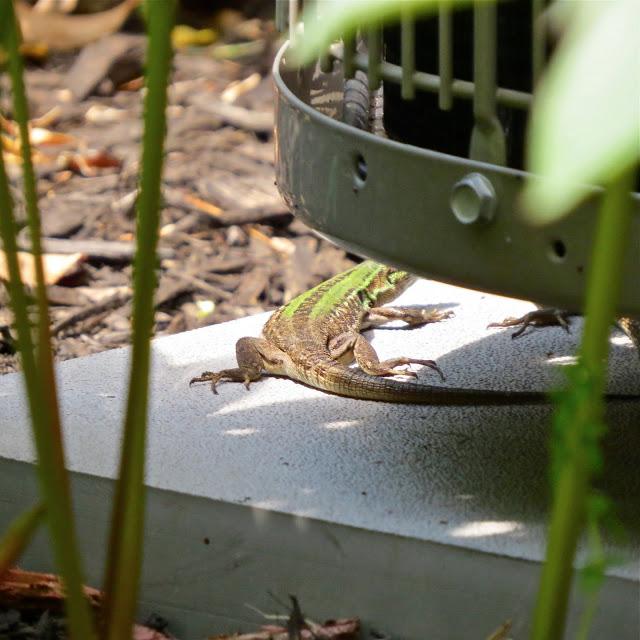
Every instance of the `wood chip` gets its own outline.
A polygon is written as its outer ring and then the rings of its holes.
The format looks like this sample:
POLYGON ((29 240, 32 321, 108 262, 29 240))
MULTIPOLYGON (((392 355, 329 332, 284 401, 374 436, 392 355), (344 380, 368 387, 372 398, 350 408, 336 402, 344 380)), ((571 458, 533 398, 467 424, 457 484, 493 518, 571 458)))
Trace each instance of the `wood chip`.
POLYGON ((93 14, 81 15, 68 15, 35 11, 23 0, 17 0, 15 7, 21 30, 23 41, 27 44, 44 44, 55 50, 67 50, 81 47, 119 29, 131 11, 139 4, 141 0, 125 0, 111 9, 93 14))
POLYGON ((252 305, 258 304, 258 299, 268 287, 271 271, 270 265, 258 265, 245 276, 236 291, 234 298, 235 303, 241 305, 247 304, 252 305))
POLYGON ((220 218, 223 211, 219 207, 196 196, 179 189, 165 187, 163 190, 163 196, 167 204, 188 210, 194 211, 200 213, 204 213, 215 218, 220 218))
POLYGON ((70 314, 52 327, 51 332, 54 336, 76 324, 91 317, 117 308, 128 302, 131 297, 131 293, 127 292, 119 292, 104 300, 100 303, 84 308, 70 314))
MULTIPOLYGON (((43 238, 43 246, 47 252, 54 253, 67 254, 80 253, 91 258, 118 261, 128 261, 132 259, 135 253, 135 243, 129 242, 102 240, 47 238, 43 238)), ((171 258, 174 253, 170 248, 158 247, 158 255, 162 258, 171 258)))
MULTIPOLYGON (((86 259, 86 255, 80 252, 69 254, 46 253, 42 255, 45 281, 45 285, 50 285, 55 284, 65 277, 76 271, 84 259, 86 259)), ((32 254, 22 251, 18 251, 18 261, 20 268, 23 283, 34 288, 36 283, 35 264, 32 254)), ((0 250, 0 280, 8 281, 9 276, 5 253, 0 250)))
POLYGON ((272 134, 274 125, 274 116, 272 111, 260 111, 250 110, 239 106, 228 104, 219 100, 214 99, 209 95, 197 95, 192 100, 193 104, 204 110, 217 116, 230 125, 242 130, 265 134, 272 134))
MULTIPOLYGON (((298 637, 302 640, 360 640, 360 622, 358 618, 326 621, 322 626, 314 624, 298 631, 298 637)), ((290 640, 292 636, 286 627, 275 625, 264 625, 257 631, 244 634, 220 635, 210 637, 210 640, 290 640)))
POLYGON ((261 81, 261 74, 254 72, 242 80, 233 81, 221 92, 220 99, 225 103, 230 104, 236 101, 238 97, 251 90, 257 87, 261 81))
MULTIPOLYGON (((0 606, 8 608, 33 609, 47 609, 55 611, 62 611, 64 602, 64 591, 62 583, 58 576, 51 574, 36 572, 25 571, 15 568, 5 572, 0 582, 0 606)), ((98 608, 102 601, 102 593, 96 589, 84 586, 84 593, 92 607, 98 608)))
POLYGON ((121 84, 141 75, 145 48, 145 42, 143 37, 131 34, 113 34, 90 44, 83 48, 66 75, 66 84, 76 101, 83 100, 92 93, 105 78, 109 78, 116 84, 121 84))

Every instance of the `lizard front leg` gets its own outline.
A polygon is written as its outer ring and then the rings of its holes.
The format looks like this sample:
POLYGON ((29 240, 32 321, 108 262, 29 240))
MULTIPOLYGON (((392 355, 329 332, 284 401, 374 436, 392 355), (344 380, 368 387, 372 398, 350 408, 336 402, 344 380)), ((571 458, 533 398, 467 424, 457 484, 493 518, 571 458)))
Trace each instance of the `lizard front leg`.
POLYGON ((266 370, 271 373, 281 373, 285 355, 282 351, 263 338, 243 337, 236 342, 236 352, 237 368, 222 370, 218 372, 205 371, 199 376, 192 379, 190 385, 197 382, 210 382, 213 393, 217 394, 216 387, 219 381, 228 380, 234 382, 242 382, 248 390, 250 383, 256 381, 262 377, 262 373, 266 370))
POLYGON ((331 357, 337 360, 344 359, 346 355, 352 354, 356 362, 365 373, 374 376, 388 376, 401 375, 417 377, 417 373, 407 370, 395 368, 399 366, 413 364, 419 364, 437 371, 444 381, 444 376, 435 361, 406 357, 397 357, 381 361, 372 345, 360 334, 356 332, 347 332, 337 336, 330 340, 328 346, 331 357))
POLYGON ((399 320, 404 322, 411 327, 438 322, 449 318, 454 315, 452 311, 444 311, 411 307, 391 306, 385 306, 383 307, 374 307, 369 310, 363 320, 361 325, 362 329, 366 329, 382 325, 395 320, 399 320))

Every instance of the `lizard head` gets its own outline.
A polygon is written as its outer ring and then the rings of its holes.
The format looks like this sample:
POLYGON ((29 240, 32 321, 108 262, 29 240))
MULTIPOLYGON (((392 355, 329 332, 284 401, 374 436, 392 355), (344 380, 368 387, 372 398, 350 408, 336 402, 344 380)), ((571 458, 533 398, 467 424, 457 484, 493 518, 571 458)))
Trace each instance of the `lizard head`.
POLYGON ((389 302, 397 297, 416 280, 415 276, 409 272, 392 267, 385 266, 379 274, 377 298, 377 304, 382 305, 389 302))

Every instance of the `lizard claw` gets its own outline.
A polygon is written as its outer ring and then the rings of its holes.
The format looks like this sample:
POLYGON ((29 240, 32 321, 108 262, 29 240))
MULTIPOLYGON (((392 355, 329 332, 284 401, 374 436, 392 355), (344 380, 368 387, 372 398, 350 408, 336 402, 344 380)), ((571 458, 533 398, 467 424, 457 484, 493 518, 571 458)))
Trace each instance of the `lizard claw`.
POLYGON ((440 377, 443 382, 445 381, 445 377, 442 371, 434 360, 413 360, 414 363, 420 364, 429 368, 435 371, 440 377))
POLYGON ((189 383, 189 387, 191 387, 194 383, 210 381, 213 377, 215 375, 214 373, 209 371, 205 371, 199 376, 192 378, 189 383))

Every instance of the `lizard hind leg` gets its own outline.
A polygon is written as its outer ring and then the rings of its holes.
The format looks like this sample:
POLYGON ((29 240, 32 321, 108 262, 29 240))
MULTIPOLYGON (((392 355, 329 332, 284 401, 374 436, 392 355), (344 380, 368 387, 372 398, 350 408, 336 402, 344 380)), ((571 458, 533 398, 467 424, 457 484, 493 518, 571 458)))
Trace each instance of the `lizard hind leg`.
POLYGON ((224 380, 243 383, 248 390, 251 383, 260 379, 265 368, 271 372, 278 372, 278 366, 281 362, 281 351, 262 338, 243 337, 236 342, 236 356, 238 367, 230 369, 225 369, 218 372, 205 371, 199 376, 192 379, 190 385, 197 382, 210 382, 213 394, 217 394, 217 384, 224 380))
MULTIPOLYGON (((419 364, 430 368, 437 372, 444 381, 444 376, 435 361, 406 357, 402 356, 381 361, 372 345, 361 334, 355 333, 350 335, 354 358, 359 366, 365 373, 375 376, 388 376, 401 375, 417 377, 416 373, 412 371, 403 369, 397 369, 396 367, 413 364, 419 364)), ((343 339, 343 344, 348 342, 347 338, 345 333, 345 336, 338 336, 343 339)))
POLYGON ((544 307, 529 312, 518 318, 511 317, 507 318, 500 322, 490 323, 487 328, 519 327, 510 337, 515 338, 520 336, 530 327, 538 327, 557 326, 561 327, 568 333, 570 332, 569 325, 569 318, 577 314, 574 312, 553 308, 544 307))
POLYGON ((397 306, 387 306, 383 307, 374 307, 369 310, 362 323, 362 328, 365 329, 378 326, 397 320, 404 321, 409 327, 415 327, 431 323, 439 322, 453 316, 453 312, 449 310, 440 311, 442 310, 397 306))

